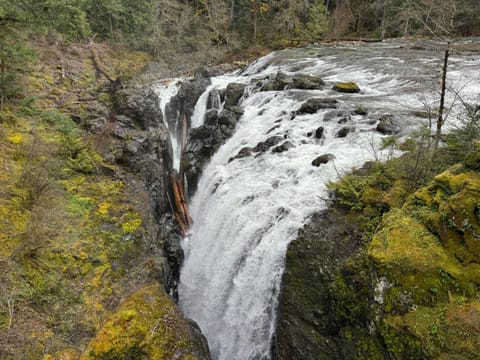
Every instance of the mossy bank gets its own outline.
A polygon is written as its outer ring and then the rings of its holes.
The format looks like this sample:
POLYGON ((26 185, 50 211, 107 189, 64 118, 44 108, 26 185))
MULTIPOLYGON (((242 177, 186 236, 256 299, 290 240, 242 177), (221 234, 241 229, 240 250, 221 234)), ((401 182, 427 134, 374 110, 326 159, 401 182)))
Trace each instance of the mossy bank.
POLYGON ((404 173, 398 171, 398 164, 407 159, 393 160, 385 164, 370 164, 346 177, 332 187, 336 198, 330 208, 314 216, 310 224, 300 231, 297 240, 291 243, 288 250, 280 304, 275 352, 278 359, 478 359, 478 349, 480 345, 480 251, 480 176, 473 151, 466 165, 456 164, 436 176, 427 184, 416 189, 409 186, 404 173))
POLYGON ((0 114, 0 359, 125 359, 164 358, 209 359, 206 341, 193 324, 185 319, 166 291, 172 288, 176 276, 170 265, 177 245, 173 244, 178 234, 167 208, 164 177, 167 177, 169 145, 156 98, 152 91, 128 85, 130 79, 144 69, 151 59, 145 53, 113 48, 101 43, 67 43, 55 36, 25 35, 23 41, 36 56, 16 70, 19 90, 6 99, 0 114), (95 53, 97 63, 91 61, 95 53))

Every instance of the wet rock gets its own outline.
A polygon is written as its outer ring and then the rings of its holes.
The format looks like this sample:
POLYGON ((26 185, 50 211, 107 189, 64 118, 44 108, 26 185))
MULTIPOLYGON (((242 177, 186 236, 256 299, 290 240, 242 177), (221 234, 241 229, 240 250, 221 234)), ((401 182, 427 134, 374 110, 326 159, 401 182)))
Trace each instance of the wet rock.
POLYGON ((236 125, 241 115, 240 109, 236 107, 235 111, 226 108, 219 114, 214 110, 207 112, 204 125, 191 130, 186 144, 182 161, 189 188, 189 193, 193 194, 196 189, 197 183, 203 169, 211 157, 218 149, 233 133, 236 125))
POLYGON ((278 144, 285 139, 281 136, 271 136, 273 137, 269 137, 266 141, 260 142, 253 148, 253 151, 259 153, 263 153, 265 152, 272 147, 278 144))
POLYGON ((214 110, 218 110, 221 106, 222 101, 224 96, 223 95, 220 91, 215 89, 209 92, 206 106, 207 110, 214 109, 214 110))
POLYGON ((346 115, 346 112, 341 110, 333 110, 326 113, 323 118, 324 121, 330 121, 335 118, 340 117, 342 117, 346 115))
POLYGON ((379 120, 379 122, 376 128, 376 130, 384 134, 391 135, 398 134, 401 130, 399 120, 394 117, 393 115, 383 115, 379 120))
POLYGON ((289 86, 289 88, 309 90, 314 90, 321 89, 324 84, 326 84, 324 82, 320 77, 312 75, 304 74, 297 74, 293 76, 293 81, 292 85, 289 86))
POLYGON ((354 131, 354 128, 350 127, 343 127, 336 133, 336 137, 338 138, 342 138, 346 137, 349 133, 354 131))
POLYGON ((241 149, 236 156, 232 157, 227 161, 230 162, 236 159, 244 158, 245 157, 250 156, 253 154, 254 150, 252 147, 245 147, 241 149))
POLYGON ((351 118, 350 115, 347 115, 343 116, 336 122, 340 124, 349 122, 350 120, 351 122, 351 118))
POLYGON ((320 165, 328 163, 330 161, 335 159, 335 156, 332 154, 326 154, 318 156, 316 159, 313 160, 311 164, 314 166, 319 167, 320 165))
POLYGON ((352 82, 344 82, 342 83, 338 83, 334 85, 332 89, 339 92, 348 93, 358 93, 360 92, 360 88, 359 87, 356 83, 352 82))
POLYGON ((300 108, 296 113, 299 114, 313 114, 317 112, 318 110, 323 109, 327 109, 336 108, 337 106, 337 100, 333 99, 323 98, 312 98, 303 103, 300 108))
POLYGON ((289 141, 287 141, 282 144, 273 148, 272 151, 272 153, 280 153, 288 151, 289 149, 294 147, 294 145, 289 141))
POLYGON ((261 91, 281 91, 287 89, 297 89, 312 90, 321 89, 324 84, 324 82, 320 77, 306 74, 302 74, 288 75, 282 72, 278 72, 273 78, 269 78, 262 86, 261 91))
POLYGON ((368 112, 365 108, 361 107, 356 108, 353 112, 353 114, 360 115, 362 115, 363 116, 368 114, 368 112))
POLYGON ((323 138, 324 132, 324 127, 320 127, 322 126, 318 127, 315 131, 315 138, 319 139, 323 138))
POLYGON ((183 83, 175 96, 171 98, 169 103, 165 106, 165 113, 169 126, 173 127, 177 124, 178 120, 186 117, 189 122, 196 104, 201 95, 211 83, 210 75, 206 69, 199 68, 192 79, 183 83))
POLYGON ((237 105, 242 96, 243 96, 246 86, 245 84, 237 83, 231 83, 227 85, 227 86, 225 94, 225 108, 231 107, 237 105))

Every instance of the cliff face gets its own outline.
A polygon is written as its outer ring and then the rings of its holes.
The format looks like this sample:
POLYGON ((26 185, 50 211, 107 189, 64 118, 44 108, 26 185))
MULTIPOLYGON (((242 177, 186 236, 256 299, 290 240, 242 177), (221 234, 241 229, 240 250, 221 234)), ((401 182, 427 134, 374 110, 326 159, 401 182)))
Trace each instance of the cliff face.
MULTIPOLYGON (((111 83, 98 74, 91 60, 89 48, 84 44, 59 45, 38 37, 32 44, 38 59, 22 72, 21 84, 24 88, 24 100, 11 100, 0 113, 0 243, 0 358, 5 359, 32 358, 40 359, 109 358, 159 358, 156 354, 209 359, 207 343, 194 324, 186 320, 167 293, 174 295, 178 270, 171 266, 181 259, 178 231, 170 214, 166 196, 168 172, 171 167, 171 148, 155 94, 145 86, 111 83), (132 331, 124 342, 128 328, 132 331)), ((150 60, 145 54, 125 51, 117 53, 103 44, 94 44, 102 67, 113 78, 127 79, 140 71, 150 60)))
POLYGON ((338 204, 314 217, 289 247, 279 310, 276 351, 277 359, 350 359, 354 358, 383 359, 475 359, 480 341, 479 329, 480 309, 479 297, 480 275, 479 251, 480 231, 480 176, 474 160, 467 166, 457 165, 437 176, 431 183, 410 195, 399 181, 387 186, 366 180, 358 194, 358 207, 346 209, 338 204))

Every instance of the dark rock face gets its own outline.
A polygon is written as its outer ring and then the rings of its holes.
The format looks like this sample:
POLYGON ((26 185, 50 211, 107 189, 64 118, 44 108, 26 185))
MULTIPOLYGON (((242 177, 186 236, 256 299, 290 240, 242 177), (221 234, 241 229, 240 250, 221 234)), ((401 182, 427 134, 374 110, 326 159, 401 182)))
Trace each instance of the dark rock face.
POLYGON ((297 110, 296 114, 313 114, 317 112, 318 110, 323 109, 333 109, 337 107, 337 100, 333 99, 323 98, 313 98, 306 101, 306 102, 302 104, 299 110, 297 110))
POLYGON ((170 100, 165 109, 166 117, 170 127, 172 127, 179 123, 177 120, 185 117, 190 125, 190 119, 193 113, 195 105, 201 95, 211 83, 210 76, 207 70, 202 68, 197 70, 193 79, 182 84, 177 94, 170 100))
POLYGON ((319 156, 315 159, 312 161, 312 165, 318 167, 323 164, 325 164, 329 162, 330 161, 335 159, 335 156, 332 154, 325 154, 320 156, 319 156))
POLYGON ((401 130, 398 119, 397 119, 392 115, 383 115, 379 120, 379 122, 376 128, 376 130, 384 134, 391 135, 398 134, 401 130))
POLYGON ((335 210, 327 210, 315 216, 309 225, 300 230, 297 239, 289 244, 286 260, 286 269, 283 276, 281 293, 279 301, 276 341, 274 351, 277 360, 319 360, 369 358, 384 359, 388 358, 380 340, 374 333, 370 334, 368 325, 372 319, 369 309, 370 294, 368 290, 369 274, 363 269, 364 263, 347 262, 346 259, 361 247, 361 235, 356 230, 355 223, 351 223, 335 210))
POLYGON ((324 84, 324 82, 320 77, 311 75, 303 74, 288 75, 279 71, 273 78, 269 78, 263 85, 261 89, 263 91, 279 91, 287 89, 299 89, 310 90, 321 89, 324 84))
POLYGON ((218 149, 233 133, 240 116, 238 109, 237 112, 227 109, 218 114, 214 110, 207 113, 204 125, 197 128, 191 129, 182 160, 189 187, 189 193, 192 194, 195 192, 199 177, 203 168, 208 162, 211 157, 218 149))
POLYGON ((127 86, 120 85, 118 89, 114 93, 113 99, 114 112, 127 117, 130 119, 143 130, 145 130, 149 127, 153 127, 162 122, 162 113, 159 105, 159 101, 158 97, 153 90, 147 87, 145 88, 139 86, 137 87, 127 86))
POLYGON ((245 84, 237 83, 231 83, 227 85, 227 86, 225 94, 225 105, 224 103, 225 108, 231 107, 237 105, 239 102, 244 93, 245 88, 246 86, 245 84))

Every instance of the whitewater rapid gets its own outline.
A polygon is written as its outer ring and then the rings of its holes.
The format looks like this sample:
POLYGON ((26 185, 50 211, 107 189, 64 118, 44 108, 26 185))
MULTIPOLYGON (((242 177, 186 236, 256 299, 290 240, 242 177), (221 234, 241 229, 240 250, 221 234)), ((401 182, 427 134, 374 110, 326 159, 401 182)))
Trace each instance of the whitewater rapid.
MULTIPOLYGON (((414 115, 429 106, 436 107, 436 91, 442 54, 426 50, 403 51, 403 44, 388 43, 370 45, 339 45, 317 48, 285 50, 273 53, 257 61, 241 73, 212 78, 212 84, 197 102, 192 121, 193 127, 202 125, 209 91, 225 89, 228 83, 239 82, 248 85, 240 105, 245 109, 233 135, 214 155, 200 178, 197 191, 189 203, 194 223, 189 235, 183 242, 185 257, 179 286, 180 304, 186 314, 197 322, 207 338, 214 360, 269 359, 272 340, 274 335, 276 310, 287 247, 312 214, 324 208, 328 196, 327 183, 370 160, 381 160, 393 154, 387 150, 380 150, 384 135, 375 130, 380 115, 391 114, 401 119, 403 136, 427 121, 414 115), (280 71, 290 74, 301 73, 321 76, 326 83, 322 90, 293 90, 259 92, 257 83, 280 71), (228 161, 244 147, 252 147, 274 135, 285 137, 294 146, 284 153, 267 152, 228 161), (347 120, 331 116, 331 109, 321 110, 315 114, 291 115, 306 100, 313 97, 334 98, 339 102, 338 110, 348 115, 347 120), (355 81, 362 90, 359 94, 341 94, 330 89, 337 81, 355 81), (333 154, 336 159, 318 167, 312 166, 311 161, 322 154, 333 154), (324 127, 324 137, 318 140, 311 135, 320 126, 324 127), (337 132, 346 126, 352 130, 346 137, 336 137, 337 132), (353 109, 366 108, 368 115, 354 114, 353 109)), ((480 61, 472 56, 452 56, 448 84, 459 87, 464 100, 476 100, 480 92, 479 77, 480 61)), ((457 95, 450 91, 447 102, 454 103, 451 117, 459 111, 457 95)))

